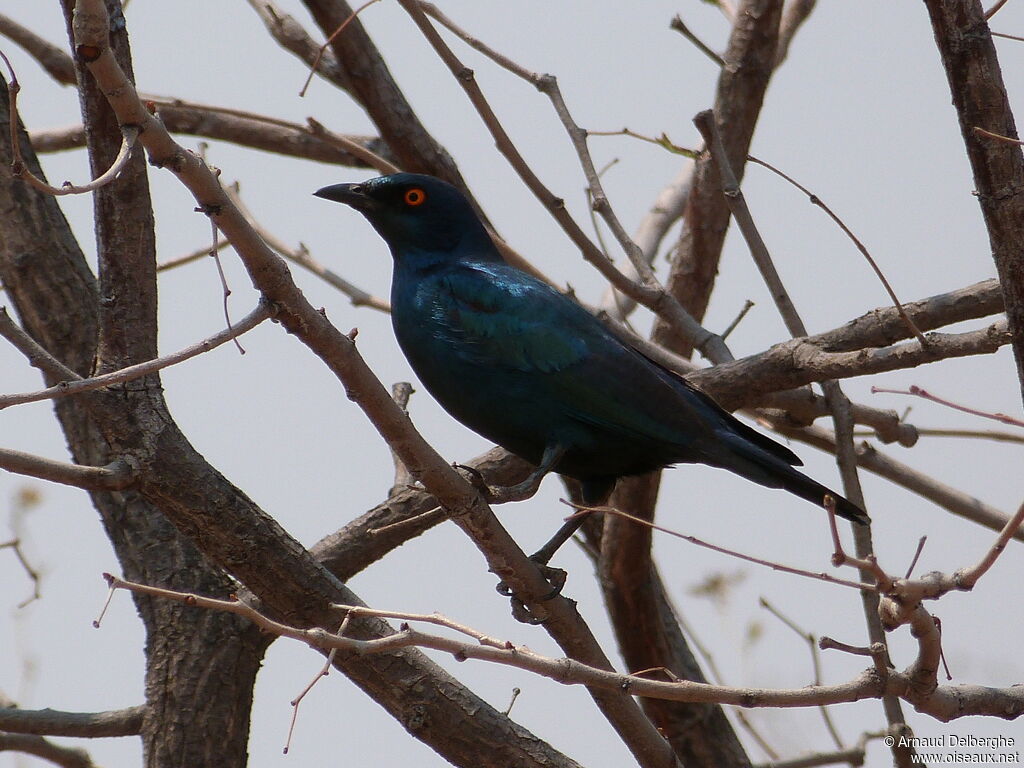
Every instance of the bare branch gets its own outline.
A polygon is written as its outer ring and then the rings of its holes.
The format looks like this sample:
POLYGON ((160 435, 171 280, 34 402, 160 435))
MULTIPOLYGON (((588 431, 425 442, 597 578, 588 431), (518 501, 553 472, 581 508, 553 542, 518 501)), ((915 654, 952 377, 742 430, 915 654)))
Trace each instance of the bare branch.
POLYGON ((0 708, 0 731, 37 735, 94 738, 133 736, 140 734, 145 707, 136 706, 125 709, 94 713, 68 712, 50 709, 31 710, 9 707, 0 708))
POLYGON ((725 62, 722 57, 711 49, 705 44, 687 27, 678 14, 673 17, 670 23, 670 28, 680 33, 696 47, 700 52, 704 54, 710 59, 719 67, 725 66, 725 62))
POLYGON ((270 0, 248 0, 249 4, 256 12, 276 42, 305 63, 310 72, 323 78, 345 91, 349 91, 348 76, 331 49, 317 43, 312 38, 294 17, 284 12, 270 0))
MULTIPOLYGON (((637 675, 628 675, 590 666, 568 658, 557 659, 538 654, 527 647, 500 640, 442 616, 371 610, 370 615, 423 620, 455 629, 474 638, 473 642, 422 632, 403 624, 399 632, 379 639, 362 640, 320 629, 300 629, 271 619, 247 604, 237 600, 221 600, 129 582, 106 574, 112 587, 171 600, 202 608, 231 613, 245 617, 268 632, 323 649, 335 648, 360 655, 390 652, 407 647, 429 648, 451 654, 458 660, 476 659, 509 666, 544 676, 564 685, 585 685, 591 688, 628 691, 632 695, 679 701, 724 703, 745 707, 804 707, 847 702, 878 697, 888 690, 903 689, 904 695, 910 682, 907 674, 894 672, 886 682, 882 683, 871 669, 846 683, 779 690, 722 686, 683 680, 664 682, 637 675)), ((1019 686, 985 689, 975 686, 951 686, 937 688, 930 697, 913 697, 923 712, 943 711, 951 698, 958 698, 964 706, 956 716, 987 713, 995 707, 1002 707, 1001 716, 1011 720, 1024 713, 1024 690, 1019 686)), ((336 612, 367 613, 361 606, 335 605, 336 612)))
POLYGON ((954 579, 958 584, 957 589, 971 590, 979 579, 988 571, 1005 548, 1011 538, 1020 531, 1021 526, 1024 522, 1024 503, 1008 522, 986 555, 974 566, 954 575, 954 579))
MULTIPOLYGON (((41 597, 41 572, 31 564, 22 547, 22 539, 15 533, 16 538, 0 543, 0 549, 11 549, 32 585, 32 593, 16 605, 17 610, 23 608, 41 597)), ((0 698, 0 706, 4 706, 2 698, 0 698)))
POLYGON ((1024 277, 1020 269, 1020 255, 1024 250, 1024 196, 1004 193, 1024 186, 1024 155, 1019 145, 983 140, 974 132, 976 127, 1010 138, 1017 138, 1015 122, 1003 80, 997 52, 979 0, 925 0, 935 39, 947 77, 967 156, 972 169, 976 194, 988 232, 990 245, 1004 295, 1019 380, 1024 393, 1024 277))
POLYGON ((22 156, 18 133, 19 119, 17 105, 17 99, 20 88, 14 69, 7 57, 0 50, 0 57, 6 65, 10 73, 10 79, 7 85, 9 97, 10 120, 9 133, 13 155, 12 170, 14 176, 23 180, 39 190, 52 195, 82 194, 94 191, 112 182, 126 167, 140 130, 139 126, 132 124, 121 124, 122 141, 120 150, 108 169, 90 182, 83 185, 75 185, 67 181, 60 187, 53 187, 38 177, 29 170, 22 156))
POLYGON ((813 337, 782 342, 761 353, 729 363, 720 364, 691 375, 691 381, 712 394, 727 408, 734 408, 737 404, 755 401, 768 392, 791 389, 810 383, 910 368, 945 359, 982 354, 991 354, 1012 341, 1005 320, 978 330, 952 334, 928 333, 928 347, 923 348, 916 340, 891 346, 846 352, 826 352, 812 342, 813 337))
POLYGON ((57 82, 63 85, 76 85, 77 81, 72 59, 65 51, 47 41, 3 14, 0 14, 0 34, 12 40, 28 52, 51 76, 57 82))
POLYGON ((130 464, 121 458, 103 467, 92 467, 56 461, 14 450, 0 448, 0 469, 19 474, 77 487, 87 490, 120 490, 131 486, 136 479, 135 473, 130 464))
POLYGON ((896 310, 907 325, 910 332, 926 347, 927 341, 923 334, 913 323, 878 264, 860 240, 846 225, 820 198, 794 179, 768 163, 751 156, 747 160, 764 167, 781 177, 807 195, 811 203, 821 208, 840 228, 854 244, 868 263, 889 295, 896 310))
POLYGON ((996 14, 1002 7, 1006 4, 1007 0, 998 0, 985 12, 984 17, 986 21, 996 14))
MULTIPOLYGON (((399 457, 393 453, 393 461, 395 469, 394 481, 388 493, 389 498, 412 484, 414 479, 399 457)), ((408 412, 408 402, 414 390, 411 384, 407 382, 398 382, 392 386, 392 395, 396 403, 404 411, 408 412)))
MULTIPOLYGON (((1024 435, 996 430, 945 429, 937 428, 915 428, 919 435, 929 437, 949 437, 991 440, 995 442, 1004 442, 1020 444, 1024 444, 1024 435)), ((868 436, 867 431, 857 436, 868 436)))
POLYGON ((872 393, 878 393, 899 394, 917 396, 965 413, 990 419, 1013 426, 1024 427, 1024 420, 1019 419, 1002 413, 993 413, 961 405, 954 402, 937 396, 915 385, 911 385, 907 390, 903 390, 877 387, 872 387, 872 393))
POLYGON ((254 229, 270 247, 282 256, 306 269, 337 289, 350 299, 352 306, 366 306, 386 313, 390 312, 390 305, 387 300, 374 296, 346 280, 313 258, 304 244, 300 244, 298 248, 291 248, 277 237, 260 225, 257 219, 242 201, 238 183, 226 188, 226 192, 254 229))
POLYGON ((635 523, 683 540, 695 545, 748 562, 767 567, 780 572, 792 574, 860 590, 874 590, 874 586, 864 582, 855 582, 834 577, 822 572, 814 572, 785 565, 742 553, 705 541, 694 536, 683 534, 663 526, 658 525, 610 506, 590 507, 562 500, 579 512, 599 512, 617 516, 635 523))
POLYGON ((137 379, 205 353, 245 333, 274 315, 274 308, 269 302, 261 301, 253 311, 235 325, 204 340, 172 354, 105 374, 85 379, 76 376, 69 381, 65 380, 54 386, 35 392, 0 396, 0 409, 19 404, 74 395, 137 379))
POLYGON ((55 358, 14 322, 4 307, 0 307, 0 335, 5 338, 26 357, 30 365, 40 370, 46 375, 70 381, 82 379, 79 375, 55 358))
POLYGON ((776 55, 775 67, 778 68, 787 58, 790 45, 796 33, 812 12, 816 4, 816 0, 790 0, 786 5, 780 24, 776 55))
MULTIPOLYGON (((378 137, 355 135, 321 135, 315 128, 262 115, 183 101, 178 99, 152 98, 151 102, 158 108, 158 116, 171 133, 200 136, 275 153, 349 167, 378 167, 368 159, 375 158, 382 147, 378 137)), ((54 152, 85 147, 85 133, 82 124, 65 128, 31 132, 30 137, 34 149, 40 153, 54 152)))
POLYGON ((97 768, 89 755, 84 749, 67 747, 56 744, 42 737, 33 735, 4 733, 0 732, 0 752, 7 751, 20 752, 38 757, 63 768, 97 768))

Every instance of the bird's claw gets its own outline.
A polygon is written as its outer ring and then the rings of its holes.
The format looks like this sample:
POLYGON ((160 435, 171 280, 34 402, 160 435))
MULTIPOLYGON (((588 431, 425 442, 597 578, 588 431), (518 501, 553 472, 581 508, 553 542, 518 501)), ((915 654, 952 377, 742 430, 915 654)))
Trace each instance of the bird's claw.
POLYGON ((532 625, 539 625, 546 621, 548 617, 547 613, 543 608, 538 612, 531 611, 522 600, 512 595, 510 599, 511 601, 511 610, 513 618, 522 623, 532 625))
POLYGON ((457 463, 453 463, 453 467, 462 471, 471 485, 489 504, 520 500, 529 496, 524 494, 522 484, 507 487, 493 486, 487 484, 481 472, 472 466, 457 463))
POLYGON ((457 463, 452 463, 452 467, 463 472, 472 486, 486 497, 490 489, 485 480, 481 472, 476 468, 468 465, 457 463))
MULTIPOLYGON (((516 595, 506 582, 500 581, 496 586, 496 592, 510 598, 513 618, 523 623, 540 624, 547 619, 546 611, 541 608, 539 612, 531 609, 516 595)), ((550 592, 539 598, 535 603, 543 603, 551 600, 559 595, 567 580, 567 574, 565 570, 548 566, 542 563, 534 563, 552 588, 550 592)))

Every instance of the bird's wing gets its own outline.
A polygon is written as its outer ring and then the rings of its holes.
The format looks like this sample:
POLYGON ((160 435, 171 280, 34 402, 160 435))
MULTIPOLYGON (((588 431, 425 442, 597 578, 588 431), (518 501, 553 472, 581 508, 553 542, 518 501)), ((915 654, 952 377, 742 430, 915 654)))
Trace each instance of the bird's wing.
POLYGON ((667 368, 645 355, 639 350, 634 350, 663 372, 675 386, 683 388, 691 397, 702 402, 708 410, 716 413, 720 419, 741 437, 792 466, 803 466, 802 460, 788 448, 744 423, 727 411, 709 395, 678 373, 667 368))
POLYGON ((545 284, 504 266, 487 264, 466 266, 446 272, 440 282, 446 299, 441 306, 439 318, 452 344, 452 351, 470 361, 498 369, 506 368, 526 372, 555 373, 583 360, 588 354, 587 340, 578 333, 579 318, 576 311, 585 312, 545 284))
POLYGON ((576 419, 617 435, 682 447, 722 427, 790 465, 803 464, 792 451, 741 422, 687 380, 619 340, 585 309, 544 283, 505 265, 471 265, 449 273, 445 280, 450 302, 448 329, 458 353, 484 366, 544 374, 541 396, 559 401, 564 411, 576 419))
POLYGON ((669 445, 684 445, 700 434, 708 434, 722 410, 702 393, 696 393, 610 334, 590 313, 549 286, 505 265, 476 264, 449 271, 443 278, 445 330, 451 352, 491 370, 509 370, 538 375, 531 380, 537 394, 572 417, 611 433, 641 441, 654 441, 669 445))

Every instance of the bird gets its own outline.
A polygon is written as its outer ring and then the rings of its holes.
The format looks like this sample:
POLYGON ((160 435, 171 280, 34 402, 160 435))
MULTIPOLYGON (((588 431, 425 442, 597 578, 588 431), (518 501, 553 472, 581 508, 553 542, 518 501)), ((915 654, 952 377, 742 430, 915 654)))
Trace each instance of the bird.
MULTIPOLYGON (((620 339, 582 305, 545 282, 506 262, 467 197, 450 183, 425 174, 395 173, 356 183, 333 184, 315 191, 317 197, 346 204, 362 214, 387 244, 392 255, 391 318, 399 346, 422 384, 448 413, 464 425, 538 467, 517 489, 535 488, 550 470, 579 481, 584 506, 604 503, 618 479, 688 462, 723 468, 763 486, 782 489, 820 506, 831 495, 837 515, 863 525, 870 520, 860 507, 794 468, 803 463, 792 451, 735 418, 700 389, 620 339)), ((569 523, 532 558, 544 564, 580 523, 569 523)))

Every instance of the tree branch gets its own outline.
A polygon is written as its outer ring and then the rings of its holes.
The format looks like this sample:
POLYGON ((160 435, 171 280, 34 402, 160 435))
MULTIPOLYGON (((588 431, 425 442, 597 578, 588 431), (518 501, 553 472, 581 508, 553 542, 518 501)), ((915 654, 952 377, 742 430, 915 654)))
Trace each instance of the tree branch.
POLYGON ((137 475, 128 462, 119 459, 104 467, 92 467, 60 462, 18 451, 0 448, 0 468, 15 473, 89 490, 120 490, 130 487, 137 479, 137 475))
MULTIPOLYGON (((176 100, 151 99, 158 108, 159 117, 170 132, 229 142, 237 145, 320 162, 350 167, 362 168, 371 167, 366 160, 320 136, 311 127, 253 114, 241 114, 235 111, 176 100)), ((40 153, 55 152, 85 147, 85 132, 82 124, 65 128, 31 132, 30 136, 34 149, 40 153)), ((379 152, 382 147, 378 137, 350 135, 346 139, 372 152, 379 152)))
POLYGON ((0 732, 0 752, 7 751, 22 752, 48 761, 63 768, 96 768, 90 756, 85 750, 78 748, 64 747, 39 736, 23 734, 10 734, 0 732))
POLYGON ((928 333, 928 346, 923 348, 916 340, 887 347, 835 353, 825 352, 805 338, 799 338, 777 344, 765 352, 698 372, 688 377, 693 383, 709 392, 726 408, 735 408, 738 404, 753 401, 770 392, 793 389, 811 383, 909 368, 946 359, 982 354, 992 354, 1011 341, 1011 335, 1004 320, 978 330, 952 334, 928 333))
POLYGON ((76 85, 76 80, 74 64, 70 56, 62 49, 50 43, 5 15, 0 14, 0 34, 12 40, 28 52, 51 76, 57 82, 63 85, 76 85))
POLYGON ((0 707, 0 731, 37 735, 94 738, 133 736, 140 734, 145 707, 140 705, 131 708, 94 713, 67 712, 49 709, 37 710, 27 710, 11 707, 0 707))
POLYGON ((1019 145, 989 139, 977 134, 975 128, 1017 139, 1015 122, 1003 81, 996 48, 989 31, 983 7, 978 0, 926 0, 926 5, 951 92, 967 154, 973 172, 976 194, 988 232, 990 244, 1005 300, 1020 384, 1024 394, 1024 260, 1020 257, 1024 250, 1024 155, 1019 145))
POLYGON ((274 314, 274 308, 267 302, 261 301, 254 310, 236 324, 204 340, 172 354, 105 374, 84 379, 77 377, 69 381, 62 381, 56 385, 36 392, 0 396, 0 410, 15 405, 78 394, 134 380, 205 353, 251 330, 274 314))
POLYGON ((676 701, 711 702, 747 707, 793 708, 836 704, 878 697, 897 690, 926 713, 945 712, 949 700, 958 697, 963 705, 955 717, 993 713, 997 708, 1002 718, 1015 719, 1024 713, 1024 687, 984 688, 977 686, 946 686, 935 689, 936 705, 931 703, 931 697, 912 697, 907 688, 910 682, 908 673, 894 671, 886 681, 881 681, 872 667, 846 683, 787 689, 742 688, 680 680, 664 682, 637 675, 622 674, 584 664, 570 658, 550 658, 436 614, 425 615, 370 609, 357 605, 334 605, 333 609, 352 620, 364 615, 418 620, 458 628, 459 633, 474 637, 474 642, 422 632, 404 624, 399 632, 378 639, 362 640, 347 634, 349 621, 343 623, 341 632, 293 627, 275 620, 239 600, 222 600, 134 583, 106 575, 112 588, 150 595, 207 609, 235 614, 253 621, 265 631, 322 649, 336 648, 364 657, 410 647, 429 648, 451 654, 459 660, 474 659, 505 665, 544 676, 564 685, 585 685, 591 688, 628 691, 631 695, 676 701))

